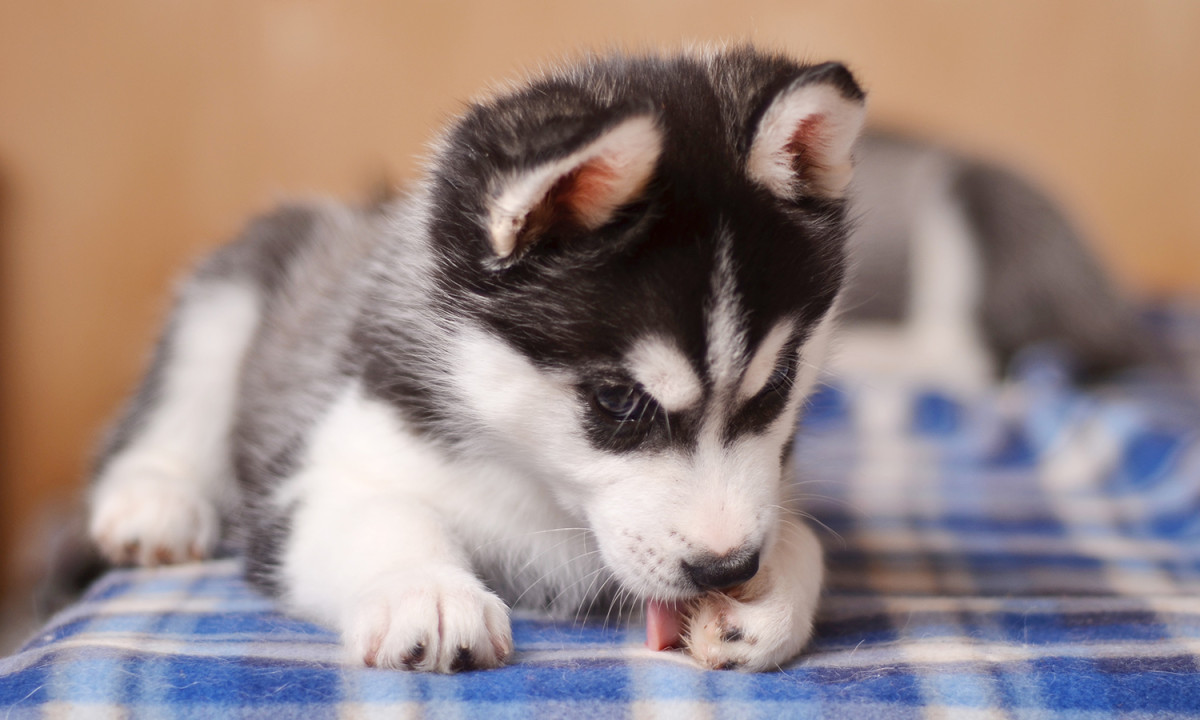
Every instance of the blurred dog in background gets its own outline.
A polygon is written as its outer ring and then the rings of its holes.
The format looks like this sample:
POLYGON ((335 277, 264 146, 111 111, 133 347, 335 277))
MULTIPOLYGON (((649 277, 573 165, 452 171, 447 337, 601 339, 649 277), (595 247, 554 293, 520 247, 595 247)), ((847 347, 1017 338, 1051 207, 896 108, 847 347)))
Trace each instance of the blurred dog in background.
POLYGON ((1157 358, 1161 354, 1139 315, 1088 250, 1084 240, 1053 200, 1016 174, 994 164, 979 162, 939 146, 899 135, 875 132, 866 134, 856 149, 856 174, 851 193, 855 229, 850 238, 848 286, 841 300, 841 350, 835 356, 838 371, 861 375, 892 376, 953 390, 978 391, 1003 376, 1021 349, 1040 344, 1054 346, 1068 359, 1081 381, 1099 379, 1157 358))

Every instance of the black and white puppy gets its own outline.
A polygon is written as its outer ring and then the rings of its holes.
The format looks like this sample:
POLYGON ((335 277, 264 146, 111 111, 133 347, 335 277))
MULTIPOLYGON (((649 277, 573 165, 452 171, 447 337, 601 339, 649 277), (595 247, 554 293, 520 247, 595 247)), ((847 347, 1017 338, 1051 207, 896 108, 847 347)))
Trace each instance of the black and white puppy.
POLYGON ((245 554, 249 577, 292 611, 338 628, 352 654, 368 665, 444 672, 501 665, 513 650, 507 607, 522 603, 568 616, 644 601, 656 646, 680 641, 706 667, 766 670, 795 657, 808 639, 823 575, 819 543, 789 504, 790 454, 799 411, 822 365, 844 271, 851 150, 864 118, 864 94, 843 65, 800 65, 784 57, 741 49, 675 56, 593 58, 473 105, 438 139, 426 177, 407 195, 374 211, 329 204, 288 207, 253 223, 241 238, 215 253, 185 281, 151 368, 98 463, 92 491, 90 534, 112 562, 152 564, 209 556, 226 526, 245 554))

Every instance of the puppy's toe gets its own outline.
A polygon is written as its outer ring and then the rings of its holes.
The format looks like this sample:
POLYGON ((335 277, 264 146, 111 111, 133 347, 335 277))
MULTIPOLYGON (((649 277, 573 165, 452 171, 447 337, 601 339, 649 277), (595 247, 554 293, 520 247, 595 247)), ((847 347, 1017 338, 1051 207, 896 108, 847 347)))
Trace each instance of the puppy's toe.
POLYGON ((697 602, 689 620, 685 641, 688 652, 701 664, 712 669, 759 671, 775 669, 795 656, 807 641, 811 631, 811 612, 795 605, 790 597, 782 594, 769 594, 751 599, 739 600, 722 593, 713 592, 704 596, 697 602))
POLYGON ((89 532, 103 555, 116 565, 137 564, 151 566, 203 559, 211 553, 218 540, 220 520, 216 506, 199 493, 190 479, 162 469, 142 468, 118 468, 119 472, 108 473, 97 486, 93 493, 89 532))
POLYGON ((479 581, 468 573, 455 569, 405 573, 378 583, 361 595, 344 623, 345 642, 351 653, 368 666, 449 673, 501 666, 511 654, 513 647, 507 608, 499 598, 485 589, 479 581))
POLYGON ((735 600, 719 593, 710 593, 698 601, 689 621, 685 641, 687 649, 699 663, 712 669, 735 669, 745 666, 749 653, 749 647, 757 643, 757 638, 748 634, 741 621, 735 600))

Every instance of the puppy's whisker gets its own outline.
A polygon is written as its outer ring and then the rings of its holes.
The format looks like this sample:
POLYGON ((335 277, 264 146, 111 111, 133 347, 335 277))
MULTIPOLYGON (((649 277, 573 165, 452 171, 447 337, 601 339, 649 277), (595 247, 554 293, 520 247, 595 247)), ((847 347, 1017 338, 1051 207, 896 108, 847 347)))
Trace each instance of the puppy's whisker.
POLYGON ((787 509, 792 512, 799 512, 802 510, 801 503, 809 499, 815 499, 824 501, 841 506, 856 512, 863 514, 861 507, 851 500, 844 497, 805 493, 802 496, 786 498, 782 501, 787 505, 787 509))
POLYGON ((818 500, 847 507, 853 507, 851 501, 843 497, 820 494, 812 494, 806 493, 802 498, 798 498, 793 501, 795 505, 788 509, 795 510, 799 510, 799 504, 807 500, 818 500))
POLYGON ((530 537, 540 535, 561 532, 588 532, 592 529, 584 527, 566 527, 562 528, 553 528, 534 531, 529 531, 525 533, 525 537, 530 537))
POLYGON ((571 557, 547 571, 528 585, 525 590, 521 592, 513 602, 514 607, 520 603, 523 598, 532 590, 549 577, 555 574, 563 568, 587 558, 599 554, 599 550, 591 550, 571 557))
MULTIPOLYGON (((554 596, 548 600, 548 605, 553 607, 568 593, 581 586, 583 582, 591 578, 593 585, 598 574, 603 571, 603 567, 597 567, 596 569, 577 578, 573 581, 562 586, 554 596)), ((588 590, 590 590, 590 584, 588 590)))
POLYGON ((593 594, 593 589, 598 581, 604 574, 607 570, 601 566, 590 574, 592 579, 582 596, 580 605, 577 607, 573 622, 573 626, 578 626, 581 621, 581 617, 586 617, 591 614, 591 610, 603 590, 598 590, 593 594), (582 606, 582 599, 590 598, 586 607, 582 606))
POLYGON ((519 574, 544 557, 564 545, 571 542, 580 536, 578 532, 542 550, 531 557, 527 562, 517 569, 516 573, 519 574))
POLYGON ((817 525, 836 538, 844 549, 848 544, 846 540, 841 534, 834 530, 827 524, 812 514, 798 509, 790 509, 778 504, 771 506, 786 513, 780 517, 780 522, 798 528, 800 524, 786 515, 793 514, 801 518, 808 520, 817 525))
POLYGON ((629 591, 622 587, 618 587, 618 590, 612 604, 610 604, 609 609, 607 613, 602 627, 606 630, 609 628, 609 620, 615 607, 617 609, 617 619, 619 620, 624 614, 624 603, 626 598, 631 596, 629 591))

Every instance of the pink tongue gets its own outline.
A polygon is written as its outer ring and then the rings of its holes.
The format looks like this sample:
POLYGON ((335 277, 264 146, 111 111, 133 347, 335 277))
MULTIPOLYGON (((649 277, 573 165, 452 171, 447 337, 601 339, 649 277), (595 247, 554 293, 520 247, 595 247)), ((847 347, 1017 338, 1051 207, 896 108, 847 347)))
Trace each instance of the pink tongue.
POLYGON ((676 603, 648 600, 645 607, 646 627, 647 636, 646 643, 647 647, 656 651, 677 647, 681 644, 682 622, 681 613, 676 603))

